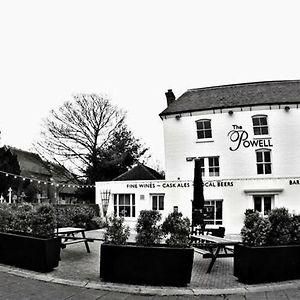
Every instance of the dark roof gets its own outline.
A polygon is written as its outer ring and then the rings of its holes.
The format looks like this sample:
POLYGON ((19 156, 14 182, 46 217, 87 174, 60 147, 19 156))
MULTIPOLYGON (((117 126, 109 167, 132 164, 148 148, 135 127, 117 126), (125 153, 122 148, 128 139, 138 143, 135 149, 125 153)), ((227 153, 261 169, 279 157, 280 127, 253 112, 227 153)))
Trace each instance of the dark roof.
POLYGON ((156 171, 155 170, 144 165, 140 163, 134 167, 126 172, 113 179, 113 181, 118 181, 133 180, 131 181, 138 180, 157 180, 164 179, 164 177, 156 171))
POLYGON ((20 175, 32 177, 31 176, 39 178, 41 176, 46 176, 50 178, 51 177, 51 173, 44 161, 42 160, 38 154, 26 151, 12 147, 8 146, 4 146, 8 149, 15 155, 17 156, 18 162, 20 166, 21 173, 22 174, 20 175))
POLYGON ((283 81, 273 81, 257 82, 236 84, 219 86, 194 89, 188 90, 176 100, 167 107, 160 115, 161 116, 178 113, 190 112, 215 109, 226 108, 249 106, 280 104, 285 104, 300 103, 300 80, 285 80, 283 81))

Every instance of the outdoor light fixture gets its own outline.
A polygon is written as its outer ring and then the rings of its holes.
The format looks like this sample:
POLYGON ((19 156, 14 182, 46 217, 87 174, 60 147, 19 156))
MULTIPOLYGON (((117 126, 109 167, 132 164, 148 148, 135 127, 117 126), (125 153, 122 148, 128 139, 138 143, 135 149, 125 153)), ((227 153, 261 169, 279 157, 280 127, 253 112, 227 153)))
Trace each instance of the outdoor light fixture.
POLYGON ((284 108, 287 113, 290 109, 290 107, 289 106, 285 106, 284 108))
POLYGON ((233 115, 233 111, 231 110, 229 110, 228 113, 229 115, 233 115))
POLYGON ((182 115, 177 115, 175 116, 176 120, 180 120, 181 116, 182 115))

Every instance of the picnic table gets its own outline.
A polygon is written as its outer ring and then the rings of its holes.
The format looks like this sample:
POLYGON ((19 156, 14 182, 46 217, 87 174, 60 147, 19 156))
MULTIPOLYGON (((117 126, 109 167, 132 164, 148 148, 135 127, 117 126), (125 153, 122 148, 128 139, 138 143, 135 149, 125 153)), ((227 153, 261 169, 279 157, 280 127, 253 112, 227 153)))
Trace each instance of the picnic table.
POLYGON ((64 248, 68 245, 76 243, 81 243, 82 241, 85 245, 87 252, 90 253, 88 242, 92 242, 95 240, 86 237, 85 234, 86 229, 84 228, 70 227, 60 227, 62 228, 57 228, 57 233, 56 231, 57 236, 61 237, 62 239, 61 243, 61 247, 64 248), (81 234, 81 236, 76 236, 74 235, 79 235, 77 234, 81 234))
POLYGON ((209 235, 191 235, 192 244, 195 251, 198 253, 204 255, 202 256, 208 258, 210 257, 211 259, 207 272, 209 274, 217 258, 224 257, 233 257, 233 249, 228 247, 233 246, 240 242, 220 237, 209 235))

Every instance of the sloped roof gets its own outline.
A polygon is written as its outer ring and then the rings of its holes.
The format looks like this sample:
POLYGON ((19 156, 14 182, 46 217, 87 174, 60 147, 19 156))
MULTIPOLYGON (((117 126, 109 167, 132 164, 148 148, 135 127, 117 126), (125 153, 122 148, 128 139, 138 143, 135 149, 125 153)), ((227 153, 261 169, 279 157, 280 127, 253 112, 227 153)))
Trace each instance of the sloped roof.
POLYGON ((5 147, 10 150, 13 154, 17 156, 18 162, 20 166, 21 174, 21 175, 26 176, 44 176, 51 177, 52 175, 50 171, 47 167, 45 163, 40 157, 38 154, 26 151, 12 147, 8 146, 5 147))
POLYGON ((118 181, 133 180, 131 181, 140 180, 157 180, 164 179, 164 177, 156 171, 153 169, 148 167, 143 164, 140 163, 134 167, 126 172, 112 180, 114 181, 118 181))
POLYGON ((300 103, 300 80, 284 80, 282 81, 270 81, 246 83, 218 86, 193 89, 188 90, 176 100, 167 107, 160 115, 161 116, 179 113, 190 112, 214 109, 263 105, 300 103))

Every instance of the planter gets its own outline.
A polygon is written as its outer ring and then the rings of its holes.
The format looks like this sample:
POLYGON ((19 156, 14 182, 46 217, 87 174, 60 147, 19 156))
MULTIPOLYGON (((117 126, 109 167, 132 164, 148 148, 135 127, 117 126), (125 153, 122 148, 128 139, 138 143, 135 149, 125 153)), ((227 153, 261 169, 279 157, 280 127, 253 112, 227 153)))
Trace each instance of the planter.
POLYGON ((0 263, 16 266, 32 270, 43 272, 47 272, 58 266, 59 261, 60 257, 60 238, 57 237, 53 238, 40 238, 9 233, 0 233, 0 263))
POLYGON ((300 279, 300 245, 269 246, 253 247, 239 244, 234 247, 234 276, 238 277, 239 280, 244 282, 251 283, 278 281, 293 279, 300 279))
POLYGON ((193 262, 194 250, 190 248, 174 248, 161 246, 147 247, 132 245, 121 245, 101 244, 100 271, 100 277, 105 281, 136 284, 162 285, 175 286, 185 286, 190 282, 193 262))

